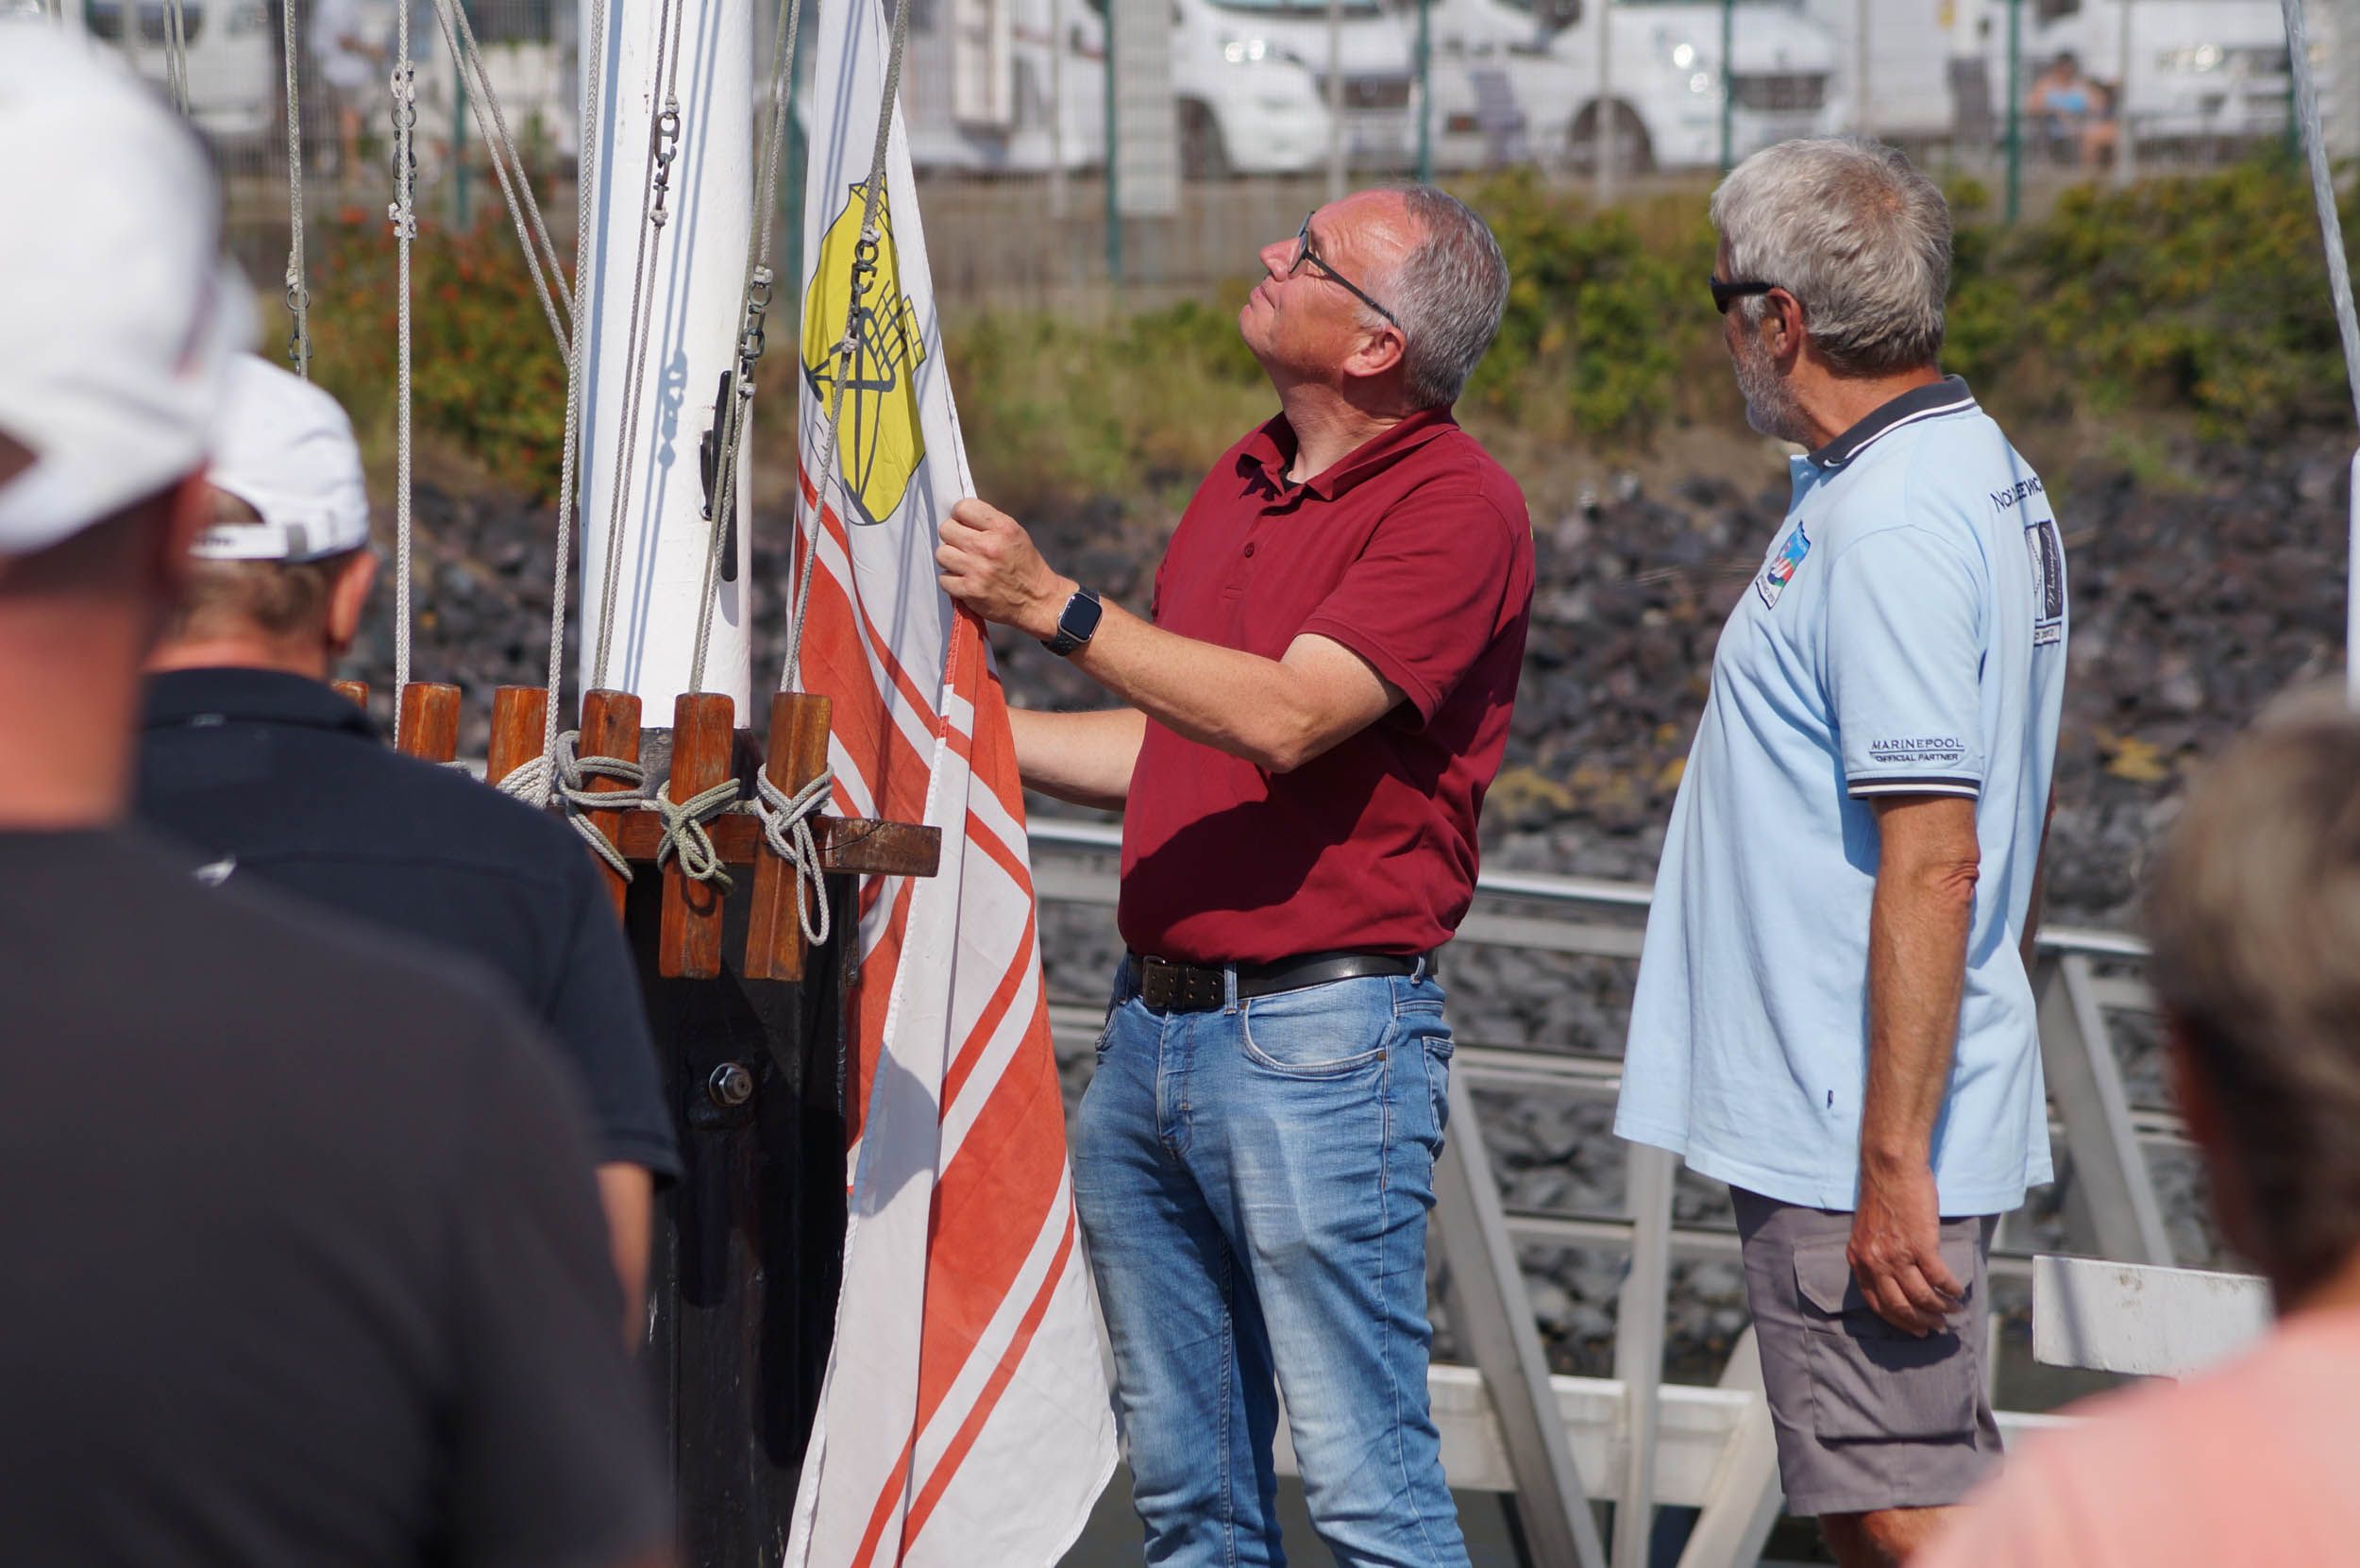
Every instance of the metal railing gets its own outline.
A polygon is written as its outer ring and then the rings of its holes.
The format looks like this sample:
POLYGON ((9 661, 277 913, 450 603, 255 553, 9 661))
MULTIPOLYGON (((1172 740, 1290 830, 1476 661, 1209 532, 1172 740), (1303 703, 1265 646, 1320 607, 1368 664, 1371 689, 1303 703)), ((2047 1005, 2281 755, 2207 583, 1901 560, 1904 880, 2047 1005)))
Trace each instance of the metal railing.
MULTIPOLYGON (((1627 1145, 1626 1212, 1618 1215, 1511 1208, 1503 1203, 1469 1085, 1609 1100, 1620 1090, 1620 1056, 1485 1039, 1458 1045, 1452 1089, 1454 1125, 1478 1134, 1449 1140, 1438 1177, 1435 1236, 1451 1328, 1480 1372, 1437 1367, 1434 1403, 1455 1484, 1512 1488, 1535 1565, 1601 1568, 1609 1561, 1586 1507, 1589 1496, 1613 1494, 1618 1504, 1611 1561, 1619 1568, 1644 1563, 1653 1508, 1670 1502, 1703 1508, 1681 1568, 1730 1568, 1754 1561, 1778 1509, 1774 1449, 1748 1329, 1715 1391, 1663 1388, 1669 1265, 1675 1259, 1736 1259, 1735 1230, 1672 1222, 1673 1155, 1627 1145), (1549 1375, 1515 1250, 1519 1243, 1622 1251, 1632 1260, 1620 1295, 1612 1380, 1549 1375), (1612 1475, 1611 1489, 1582 1485, 1612 1475)), ((2105 1022, 2109 1011, 2152 1011, 2152 996, 2137 978, 2099 971, 2143 961, 2145 944, 2121 933, 2049 925, 2037 933, 2035 986, 2054 1141, 2071 1154, 2064 1204, 2070 1248, 2120 1261, 2168 1264, 2174 1260, 2145 1151, 2186 1142, 2176 1115, 2131 1104, 2105 1022)), ((1497 869, 1478 877, 1477 901, 1453 943, 1619 960, 1637 958, 1644 933, 1630 919, 1652 902, 1647 884, 1497 869)), ((1041 900, 1110 907, 1116 902, 1119 824, 1037 817, 1030 824, 1036 888, 1041 900)), ((1997 1279, 2028 1281, 2033 1268, 2020 1212, 2003 1222, 1990 1271, 1997 1279)), ((1097 1034, 1103 1005, 1095 998, 1052 1002, 1053 1028, 1071 1044, 1097 1034)), ((2048 1418, 2010 1411, 2002 1424, 2017 1431, 2048 1418)))

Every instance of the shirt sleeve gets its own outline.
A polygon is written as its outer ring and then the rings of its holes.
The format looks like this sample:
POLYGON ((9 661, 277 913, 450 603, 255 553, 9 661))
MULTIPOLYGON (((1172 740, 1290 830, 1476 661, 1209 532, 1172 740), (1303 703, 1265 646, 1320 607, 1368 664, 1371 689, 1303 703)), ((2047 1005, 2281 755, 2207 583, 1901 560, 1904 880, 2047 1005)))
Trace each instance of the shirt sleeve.
POLYGON ((597 1157, 602 1163, 628 1163, 647 1168, 661 1180, 678 1176, 681 1169, 674 1127, 663 1094, 660 1064, 649 1027, 634 959, 595 866, 587 856, 575 852, 576 872, 567 888, 572 919, 558 984, 550 1002, 547 1024, 577 1067, 588 1103, 597 1157))
POLYGON ((1414 705, 1422 721, 1428 720, 1498 634, 1509 593, 1530 594, 1529 572, 1519 570, 1519 548, 1529 527, 1523 517, 1507 518, 1493 502, 1475 493, 1437 495, 1412 492, 1380 522, 1360 556, 1298 631, 1327 637, 1357 652, 1414 705))
POLYGON ((1980 795, 1986 762, 1981 736, 1981 688, 1985 586, 1980 566, 1930 530, 1897 526, 1852 544, 1832 565, 1825 599, 1829 683, 1848 792, 1857 798, 1887 794, 1980 795))
POLYGON ((461 1155, 451 1193, 458 1369, 451 1411, 450 1562, 490 1568, 588 1568, 618 1561, 669 1539, 669 1505, 642 1385, 623 1344, 623 1305, 585 1148, 558 1073, 516 1020, 488 1029, 463 1122, 461 1155))

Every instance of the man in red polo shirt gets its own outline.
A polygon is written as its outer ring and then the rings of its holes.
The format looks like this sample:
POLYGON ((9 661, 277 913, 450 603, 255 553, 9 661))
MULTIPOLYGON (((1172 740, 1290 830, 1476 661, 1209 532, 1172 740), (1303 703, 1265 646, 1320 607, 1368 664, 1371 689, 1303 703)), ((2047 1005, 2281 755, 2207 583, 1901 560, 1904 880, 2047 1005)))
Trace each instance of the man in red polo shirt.
POLYGON ((1314 212, 1300 234, 1269 245, 1239 329, 1276 388, 1283 411, 1219 461, 1186 511, 1158 576, 1152 621, 1126 615, 1047 565, 1019 524, 978 500, 960 501, 942 527, 941 582, 955 599, 1069 657, 1125 705, 1095 713, 1013 715, 1026 784, 1058 799, 1126 812, 1119 924, 1129 949, 1074 1139, 1075 1193, 1116 1356, 1118 1397, 1152 1562, 1189 1567, 1281 1562, 1272 1454, 1279 1388, 1315 1525, 1341 1565, 1465 1565, 1428 1406, 1424 1228, 1443 1125, 1450 1037, 1430 959, 1467 910, 1476 875, 1478 806, 1502 757, 1526 634, 1533 573, 1528 520, 1519 487, 1452 419, 1450 407, 1497 329, 1508 289, 1506 263, 1483 221, 1440 191, 1365 192, 1314 212))

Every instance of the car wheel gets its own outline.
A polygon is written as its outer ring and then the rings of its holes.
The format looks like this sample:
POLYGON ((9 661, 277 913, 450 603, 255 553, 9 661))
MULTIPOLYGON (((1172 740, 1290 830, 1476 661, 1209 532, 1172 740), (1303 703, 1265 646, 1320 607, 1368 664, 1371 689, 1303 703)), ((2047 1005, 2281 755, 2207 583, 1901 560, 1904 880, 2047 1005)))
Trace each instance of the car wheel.
MULTIPOLYGON (((1613 171, 1623 174, 1644 174, 1654 170, 1651 140, 1643 122, 1628 105, 1617 100, 1610 105, 1610 144, 1613 171)), ((1598 148, 1599 106, 1593 103, 1581 109, 1568 130, 1567 154, 1569 164, 1579 173, 1595 172, 1598 148)))
POLYGON ((1229 178, 1233 171, 1225 151, 1218 121, 1204 104, 1186 100, 1179 105, 1181 127, 1181 155, 1184 177, 1199 180, 1218 180, 1229 178))

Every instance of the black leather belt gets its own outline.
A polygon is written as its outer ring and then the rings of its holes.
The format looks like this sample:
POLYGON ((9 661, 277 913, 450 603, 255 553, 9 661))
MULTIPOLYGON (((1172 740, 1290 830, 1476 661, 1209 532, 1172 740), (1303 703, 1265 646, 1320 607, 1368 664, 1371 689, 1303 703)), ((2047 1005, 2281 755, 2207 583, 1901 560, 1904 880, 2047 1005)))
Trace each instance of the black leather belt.
POLYGON ((1129 977, 1143 1003, 1158 1012, 1196 1012, 1221 1009, 1227 1002, 1226 975, 1234 971, 1236 997, 1244 1000, 1353 978, 1414 974, 1430 954, 1406 955, 1357 953, 1324 953, 1301 955, 1263 964, 1218 966, 1190 965, 1135 953, 1125 957, 1129 977))

